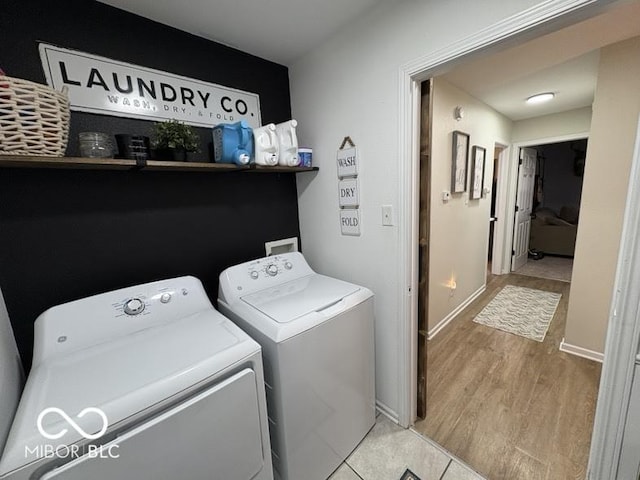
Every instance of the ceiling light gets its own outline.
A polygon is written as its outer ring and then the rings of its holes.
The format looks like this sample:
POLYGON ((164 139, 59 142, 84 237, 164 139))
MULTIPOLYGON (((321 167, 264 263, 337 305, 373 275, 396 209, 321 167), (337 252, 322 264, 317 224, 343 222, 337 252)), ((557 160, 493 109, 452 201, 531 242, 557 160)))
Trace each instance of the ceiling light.
POLYGON ((543 93, 537 94, 527 98, 526 103, 531 104, 536 104, 545 102, 550 100, 554 98, 555 94, 551 92, 545 92, 547 93, 543 93))

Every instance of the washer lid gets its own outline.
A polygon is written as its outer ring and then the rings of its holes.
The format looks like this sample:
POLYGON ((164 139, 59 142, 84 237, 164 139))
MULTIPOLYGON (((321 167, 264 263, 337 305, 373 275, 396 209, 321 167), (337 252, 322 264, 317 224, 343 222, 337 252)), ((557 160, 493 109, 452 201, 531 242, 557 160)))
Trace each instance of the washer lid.
POLYGON ((169 323, 134 333, 128 336, 63 355, 55 356, 35 366, 29 376, 0 464, 0 476, 40 459, 47 445, 59 446, 70 445, 83 440, 83 434, 59 413, 64 412, 84 433, 95 434, 105 425, 104 419, 94 411, 82 414, 86 408, 100 409, 107 417, 108 433, 138 414, 148 415, 160 402, 177 400, 178 395, 201 382, 210 381, 212 376, 260 350, 260 346, 218 311, 210 309, 169 323), (42 417, 38 429, 38 417, 46 410, 51 411, 42 417), (45 438, 43 431, 48 434, 59 438, 45 438))
POLYGON ((359 286, 332 278, 317 274, 314 274, 288 282, 242 297, 241 300, 279 323, 289 323, 310 313, 320 311, 338 302, 344 298, 360 290, 359 286))

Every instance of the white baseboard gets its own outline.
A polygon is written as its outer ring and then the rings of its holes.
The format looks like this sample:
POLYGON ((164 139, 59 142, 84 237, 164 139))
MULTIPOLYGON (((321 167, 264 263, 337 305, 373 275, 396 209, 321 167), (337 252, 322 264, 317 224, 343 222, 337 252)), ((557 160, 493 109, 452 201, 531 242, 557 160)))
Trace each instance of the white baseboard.
POLYGON ((397 413, 392 409, 383 403, 377 400, 376 401, 376 408, 379 412, 387 417, 393 422, 396 424, 399 424, 399 417, 397 413))
POLYGON ((602 353, 594 351, 577 346, 566 343, 564 338, 563 338, 560 345, 559 350, 563 352, 571 354, 591 360, 601 363, 603 362, 604 355, 602 353))
POLYGON ((445 327, 463 310, 482 294, 486 289, 486 284, 481 287, 469 297, 461 304, 457 307, 448 315, 443 319, 432 329, 427 332, 427 340, 430 340, 445 327))

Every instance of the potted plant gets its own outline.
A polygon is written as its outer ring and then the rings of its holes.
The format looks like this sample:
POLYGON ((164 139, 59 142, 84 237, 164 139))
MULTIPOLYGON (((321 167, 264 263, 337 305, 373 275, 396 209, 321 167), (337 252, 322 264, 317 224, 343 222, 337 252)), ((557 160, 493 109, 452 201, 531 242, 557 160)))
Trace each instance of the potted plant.
POLYGON ((154 147, 156 152, 156 156, 159 160, 180 161, 187 161, 187 153, 198 152, 199 138, 192 127, 174 119, 168 121, 155 123, 154 128, 154 147))

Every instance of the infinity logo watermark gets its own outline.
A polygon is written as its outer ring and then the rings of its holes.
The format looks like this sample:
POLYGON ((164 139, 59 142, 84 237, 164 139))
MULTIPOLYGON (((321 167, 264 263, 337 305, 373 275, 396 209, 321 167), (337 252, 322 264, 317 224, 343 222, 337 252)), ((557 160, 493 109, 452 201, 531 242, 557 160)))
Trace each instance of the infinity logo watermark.
MULTIPOLYGON (((74 459, 83 456, 87 456, 91 458, 119 458, 117 451, 120 446, 116 444, 104 445, 89 445, 81 449, 80 445, 76 444, 68 445, 58 445, 44 444, 33 447, 25 446, 25 457, 33 456, 47 458, 74 459)), ((37 426, 38 430, 43 437, 52 440, 57 440, 63 437, 70 429, 64 428, 54 433, 45 430, 43 423, 44 418, 50 414, 57 414, 72 428, 84 438, 90 440, 94 440, 103 436, 106 432, 108 428, 108 420, 106 414, 101 409, 94 407, 89 407, 82 410, 76 417, 81 418, 88 414, 94 414, 99 416, 102 425, 98 432, 94 433, 88 433, 62 409, 55 407, 50 407, 43 410, 37 417, 37 426)))
POLYGON ((108 420, 106 414, 101 409, 94 407, 89 407, 82 410, 77 416, 78 418, 82 418, 88 413, 95 413, 101 418, 102 426, 100 430, 94 434, 87 433, 65 412, 61 409, 56 407, 49 407, 42 411, 37 418, 37 427, 42 436, 48 439, 55 440, 60 438, 68 432, 68 428, 64 428, 57 433, 53 434, 47 432, 44 428, 42 424, 44 417, 50 413, 56 413, 62 417, 73 429, 85 438, 93 440, 101 437, 106 431, 108 427, 108 420))

